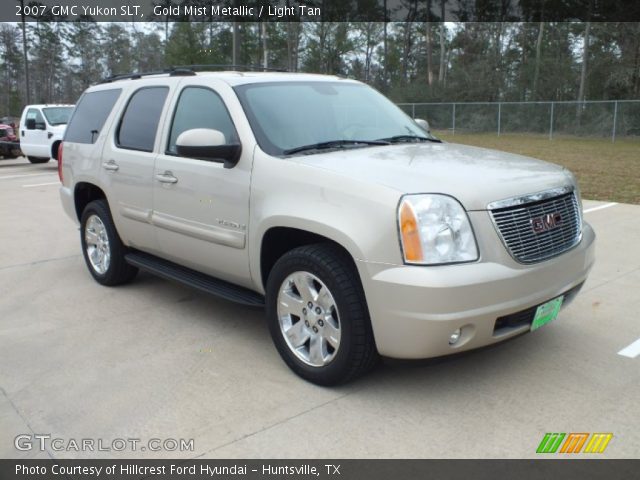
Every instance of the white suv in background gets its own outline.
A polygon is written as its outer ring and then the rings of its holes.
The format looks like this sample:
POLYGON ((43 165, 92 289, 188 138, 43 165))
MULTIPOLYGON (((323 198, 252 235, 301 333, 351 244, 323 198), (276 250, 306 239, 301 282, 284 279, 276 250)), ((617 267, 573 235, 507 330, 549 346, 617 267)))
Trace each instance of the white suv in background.
POLYGON ((59 146, 62 140, 69 119, 75 105, 55 105, 28 105, 23 111, 20 122, 20 149, 31 163, 46 163, 52 158, 57 159, 59 146))
POLYGON ((355 80, 319 75, 260 72, 200 72, 182 68, 162 74, 136 74, 113 78, 84 92, 68 126, 59 162, 62 204, 70 217, 80 224, 82 250, 90 273, 97 282, 111 287, 132 280, 139 268, 246 305, 264 307, 273 340, 286 365, 307 380, 326 385, 348 381, 372 367, 379 355, 400 358, 424 358, 455 353, 503 341, 546 325, 576 296, 594 262, 595 233, 584 220, 575 177, 563 167, 517 155, 442 142, 430 134, 424 122, 414 121, 380 93, 355 80))

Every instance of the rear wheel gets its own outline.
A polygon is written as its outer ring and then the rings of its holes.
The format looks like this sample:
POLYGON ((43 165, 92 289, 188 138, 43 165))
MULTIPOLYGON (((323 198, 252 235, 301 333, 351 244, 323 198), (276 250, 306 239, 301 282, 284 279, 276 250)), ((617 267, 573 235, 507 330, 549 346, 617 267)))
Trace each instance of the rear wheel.
POLYGON ((38 157, 34 157, 31 156, 27 157, 30 163, 35 164, 37 164, 46 163, 50 161, 50 158, 38 157))
POLYGON ((284 361, 298 375, 316 384, 331 385, 343 383, 363 374, 374 366, 378 357, 374 341, 366 302, 358 274, 352 261, 344 251, 330 244, 317 244, 297 248, 287 253, 277 261, 270 274, 267 285, 267 313, 270 331, 275 345, 284 361))
POLYGON ((51 154, 51 158, 55 159, 57 161, 59 160, 58 157, 59 148, 61 144, 61 143, 59 140, 52 145, 51 154))
POLYGON ((138 269, 128 264, 125 260, 126 248, 123 244, 116 230, 106 200, 95 200, 87 205, 83 212, 81 220, 81 242, 85 261, 90 272, 94 279, 103 285, 112 286, 128 282, 136 276, 138 269))

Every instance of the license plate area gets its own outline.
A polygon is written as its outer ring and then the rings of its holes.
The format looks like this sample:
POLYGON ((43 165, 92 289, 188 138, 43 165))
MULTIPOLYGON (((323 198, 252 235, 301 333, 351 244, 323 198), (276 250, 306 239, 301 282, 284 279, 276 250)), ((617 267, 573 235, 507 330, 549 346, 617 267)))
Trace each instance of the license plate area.
POLYGON ((556 298, 537 307, 531 326, 531 332, 551 322, 556 319, 561 308, 564 299, 564 295, 556 298))

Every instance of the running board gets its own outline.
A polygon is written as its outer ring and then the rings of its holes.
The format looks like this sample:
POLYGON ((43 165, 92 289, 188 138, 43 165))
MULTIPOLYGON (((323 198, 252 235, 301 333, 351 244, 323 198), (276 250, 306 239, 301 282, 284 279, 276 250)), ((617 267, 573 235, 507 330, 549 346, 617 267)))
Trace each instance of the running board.
POLYGON ((125 255, 126 262, 134 266, 168 280, 175 281, 212 295, 237 303, 254 307, 264 307, 264 297, 253 291, 207 275, 188 268, 143 252, 135 251, 125 255))

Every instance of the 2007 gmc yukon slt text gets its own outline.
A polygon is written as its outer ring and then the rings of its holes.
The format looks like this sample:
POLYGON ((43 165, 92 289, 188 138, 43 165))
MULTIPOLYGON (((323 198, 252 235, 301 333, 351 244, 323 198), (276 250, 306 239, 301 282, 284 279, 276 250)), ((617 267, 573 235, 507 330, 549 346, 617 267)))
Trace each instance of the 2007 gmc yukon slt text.
POLYGON ((119 77, 90 88, 81 97, 65 134, 60 165, 62 203, 67 213, 81 225, 81 245, 90 274, 102 285, 117 285, 132 280, 139 268, 248 305, 264 306, 274 343, 289 368, 312 382, 328 385, 347 381, 373 367, 379 355, 398 358, 423 358, 449 354, 498 342, 537 328, 554 319, 580 288, 594 262, 594 231, 582 220, 581 201, 574 176, 563 167, 516 155, 441 142, 430 135, 426 122, 412 120, 382 95, 360 82, 327 76, 267 73, 199 72, 181 69, 165 74, 119 77))

